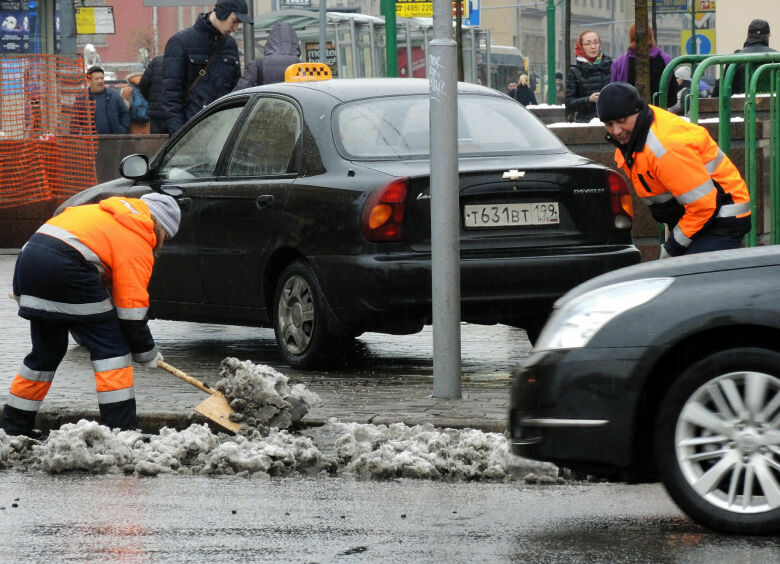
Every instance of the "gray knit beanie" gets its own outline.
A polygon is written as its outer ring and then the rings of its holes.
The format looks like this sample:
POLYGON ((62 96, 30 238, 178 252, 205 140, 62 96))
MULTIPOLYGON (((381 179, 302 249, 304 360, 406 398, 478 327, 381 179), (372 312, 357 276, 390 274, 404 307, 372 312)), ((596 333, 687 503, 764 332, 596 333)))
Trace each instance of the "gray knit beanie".
POLYGON ((141 198, 147 205, 152 215, 164 230, 168 238, 174 237, 178 230, 181 216, 181 212, 177 202, 174 198, 168 195, 157 193, 152 193, 141 196, 141 198))

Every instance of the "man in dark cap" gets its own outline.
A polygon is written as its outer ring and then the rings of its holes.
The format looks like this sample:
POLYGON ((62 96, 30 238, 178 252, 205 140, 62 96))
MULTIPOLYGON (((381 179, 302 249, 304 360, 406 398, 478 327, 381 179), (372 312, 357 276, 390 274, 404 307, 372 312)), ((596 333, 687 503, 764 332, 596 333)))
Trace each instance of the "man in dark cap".
POLYGON ((177 32, 166 44, 163 62, 163 81, 164 89, 163 104, 166 112, 169 132, 173 134, 201 109, 218 98, 232 91, 241 74, 237 43, 231 34, 237 31, 241 22, 253 24, 248 15, 248 8, 245 0, 218 0, 212 11, 200 14, 194 25, 177 32))
MULTIPOLYGON (((776 52, 776 50, 769 47, 770 27, 767 21, 760 19, 755 19, 750 22, 748 28, 747 37, 742 49, 736 50, 735 53, 751 53, 776 52)), ((745 66, 740 64, 735 72, 732 88, 732 93, 744 93, 746 90, 745 77, 745 66)), ((769 91, 769 74, 766 74, 759 80, 758 91, 763 92, 769 91)), ((756 68, 754 64, 753 71, 756 68)))
POLYGON ((669 236, 660 249, 660 258, 740 247, 744 234, 749 232, 751 211, 749 191, 737 168, 719 148, 706 129, 658 107, 649 105, 639 95, 635 87, 625 82, 613 82, 601 89, 597 104, 598 114, 608 133, 606 139, 617 147, 614 158, 617 164, 629 178, 638 198, 647 205, 656 221, 667 224, 669 236))

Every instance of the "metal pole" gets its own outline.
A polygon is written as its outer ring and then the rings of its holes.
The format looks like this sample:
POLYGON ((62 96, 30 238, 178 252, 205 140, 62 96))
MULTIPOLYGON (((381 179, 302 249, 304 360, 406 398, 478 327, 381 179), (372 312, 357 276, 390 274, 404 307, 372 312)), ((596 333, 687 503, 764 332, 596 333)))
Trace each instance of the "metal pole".
MULTIPOLYGON (((255 58, 254 24, 243 24, 244 57, 244 68, 247 69, 249 65, 255 58)), ((247 2, 248 12, 249 19, 254 19, 254 1, 247 2)))
MULTIPOLYGON (((548 0, 547 13, 547 85, 555 85, 555 50, 556 46, 555 25, 555 0, 548 0)), ((547 103, 553 106, 556 102, 556 92, 554 87, 548 87, 547 92, 547 103)))
POLYGON ((486 86, 491 88, 493 87, 492 82, 491 51, 491 32, 489 28, 486 31, 486 82, 486 86))
POLYGON ((337 75, 340 77, 344 77, 346 69, 341 67, 343 67, 342 56, 340 46, 340 39, 339 34, 340 28, 339 21, 335 20, 333 25, 334 29, 334 48, 336 56, 336 66, 338 70, 337 75))
POLYGON ((411 35, 410 24, 407 20, 405 27, 405 41, 406 59, 407 77, 412 79, 413 75, 412 52, 411 35))
POLYGON ((471 52, 471 82, 476 84, 477 80, 477 54, 476 35, 476 31, 474 27, 471 27, 470 30, 471 52))
POLYGON ((75 12, 72 0, 59 0, 60 14, 61 38, 61 43, 60 48, 63 55, 77 55, 76 33, 75 12))
POLYGON ((434 39, 430 42, 428 68, 430 89, 431 205, 431 251, 433 350, 433 395, 440 398, 461 399, 460 293, 459 238, 461 221, 459 210, 459 183, 457 149, 457 42, 453 39, 452 20, 452 5, 450 0, 433 0, 433 23, 434 39))
POLYGON ((385 33, 386 65, 386 76, 391 77, 398 77, 397 41, 396 14, 395 9, 395 0, 381 0, 381 9, 385 19, 385 33))
POLYGON ((696 0, 691 0, 691 30, 692 54, 698 54, 698 46, 696 40, 695 22, 696 8, 696 0))
POLYGON ((358 55, 355 19, 350 19, 350 30, 351 48, 352 68, 353 74, 352 78, 359 78, 360 76, 358 61, 358 55))
POLYGON ((160 55, 159 46, 158 20, 158 13, 157 8, 155 5, 153 8, 153 38, 154 56, 160 55))
POLYGON ((321 63, 327 64, 327 17, 326 0, 320 0, 319 11, 319 53, 320 55, 319 59, 321 63))

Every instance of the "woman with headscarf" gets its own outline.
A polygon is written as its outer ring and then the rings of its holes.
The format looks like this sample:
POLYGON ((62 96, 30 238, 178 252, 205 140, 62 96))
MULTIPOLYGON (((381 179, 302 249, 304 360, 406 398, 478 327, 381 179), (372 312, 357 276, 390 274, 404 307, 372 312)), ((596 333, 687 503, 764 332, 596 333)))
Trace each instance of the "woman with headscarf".
POLYGON ((597 117, 597 108, 596 103, 601 89, 610 82, 612 59, 602 52, 599 35, 594 31, 586 30, 580 34, 575 45, 576 62, 569 69, 566 82, 566 108, 567 114, 574 114, 576 122, 589 122, 592 118, 597 117))
MULTIPOLYGON (((611 82, 626 82, 636 86, 635 73, 636 49, 636 35, 635 24, 631 24, 629 32, 630 43, 626 53, 617 58, 612 65, 611 82)), ((649 60, 650 72, 650 96, 658 92, 662 73, 671 60, 671 56, 664 52, 657 46, 652 28, 648 27, 649 60)), ((675 103, 678 89, 676 79, 670 75, 667 87, 667 106, 675 103)))

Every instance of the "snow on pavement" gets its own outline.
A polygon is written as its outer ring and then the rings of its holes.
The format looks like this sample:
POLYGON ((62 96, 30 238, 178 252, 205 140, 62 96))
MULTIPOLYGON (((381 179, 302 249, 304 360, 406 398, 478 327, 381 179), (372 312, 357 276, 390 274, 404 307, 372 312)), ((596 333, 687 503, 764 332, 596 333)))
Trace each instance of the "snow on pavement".
POLYGON ((309 427, 295 433, 286 428, 299 419, 320 399, 301 384, 290 387, 286 377, 269 367, 228 357, 221 364, 221 379, 215 387, 226 395, 242 421, 241 431, 235 436, 212 432, 206 424, 194 424, 181 431, 165 428, 149 438, 136 431, 112 430, 98 423, 84 420, 53 430, 43 443, 24 437, 10 437, 0 430, 0 468, 51 473, 80 472, 91 474, 121 473, 148 476, 163 474, 273 476, 300 474, 348 475, 360 479, 390 479, 399 477, 444 480, 522 480, 535 483, 560 483, 564 481, 555 465, 513 456, 507 436, 473 429, 438 429, 429 424, 409 426, 402 423, 379 425, 342 422, 334 419, 319 427, 309 427))

